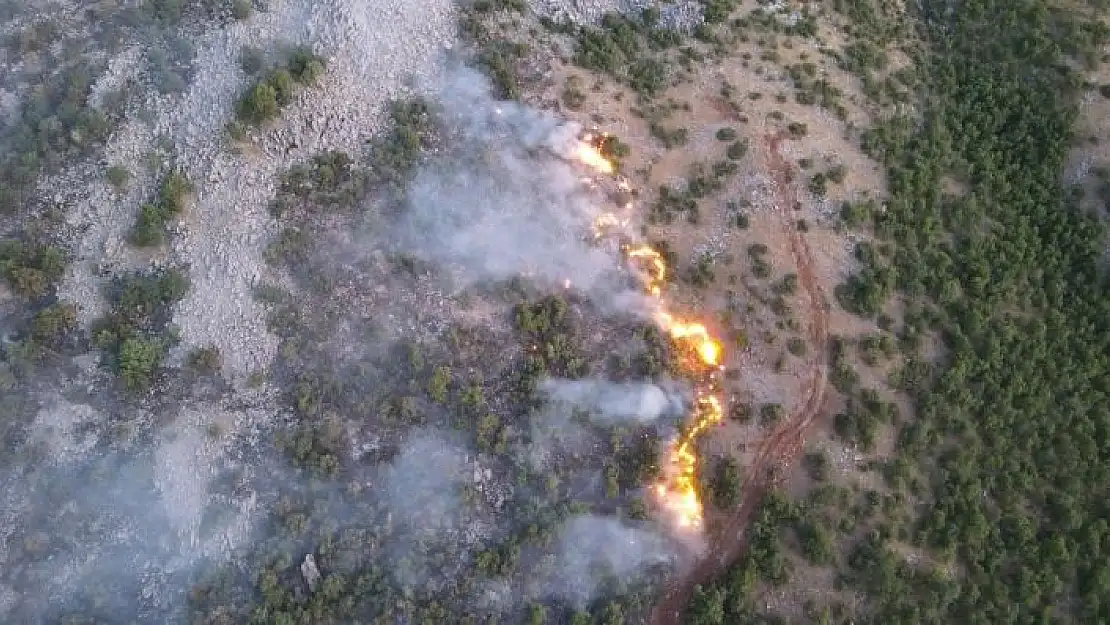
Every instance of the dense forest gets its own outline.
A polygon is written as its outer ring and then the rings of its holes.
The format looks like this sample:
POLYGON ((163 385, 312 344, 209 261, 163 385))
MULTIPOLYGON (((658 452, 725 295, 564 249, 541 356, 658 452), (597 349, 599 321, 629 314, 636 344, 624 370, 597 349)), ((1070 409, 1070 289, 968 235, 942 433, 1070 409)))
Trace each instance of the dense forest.
POLYGON ((760 614, 751 594, 760 578, 779 585, 787 576, 781 551, 788 535, 801 540, 810 563, 834 562, 838 587, 863 593, 867 601, 850 611, 845 605, 815 606, 812 616, 821 622, 897 623, 1092 623, 1110 620, 1110 498, 1110 304, 1105 271, 1106 231, 1099 219, 1078 209, 1078 195, 1061 182, 1065 160, 1073 144, 1078 98, 1086 87, 1074 60, 1092 65, 1108 32, 1101 22, 1039 1, 970 0, 960 3, 924 2, 920 20, 927 51, 919 61, 924 87, 920 95, 921 119, 893 118, 866 133, 864 146, 887 164, 891 189, 886 209, 868 216, 877 241, 856 250, 865 267, 838 290, 837 298, 846 309, 867 317, 890 311, 891 299, 905 303, 904 325, 896 330, 908 361, 894 380, 914 398, 915 415, 897 419, 897 457, 879 469, 893 494, 866 493, 862 506, 830 486, 817 486, 804 501, 793 503, 778 495, 769 498, 750 534, 750 551, 725 578, 698 591, 690 610, 690 624, 774 622, 778 618, 760 614), (813 547, 814 523, 822 536, 839 535, 840 554, 813 547), (909 561, 895 545, 908 544, 930 555, 926 560, 909 561), (923 346, 934 339, 946 346, 940 359, 929 361, 923 346))

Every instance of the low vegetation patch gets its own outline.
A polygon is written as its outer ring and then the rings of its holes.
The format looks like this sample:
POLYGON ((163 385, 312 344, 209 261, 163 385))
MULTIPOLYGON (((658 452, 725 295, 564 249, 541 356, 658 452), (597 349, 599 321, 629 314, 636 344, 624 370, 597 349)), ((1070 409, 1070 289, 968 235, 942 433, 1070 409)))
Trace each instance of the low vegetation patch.
POLYGON ((150 389, 169 349, 176 340, 167 330, 172 313, 172 306, 186 294, 189 288, 188 277, 174 269, 131 274, 117 279, 111 287, 108 296, 112 304, 108 314, 94 325, 92 332, 94 344, 104 350, 108 363, 119 376, 124 388, 132 392, 141 392, 150 389))
POLYGON ((608 74, 630 86, 641 95, 650 97, 658 94, 669 84, 670 70, 665 51, 681 44, 681 37, 677 32, 660 26, 658 9, 648 7, 637 16, 627 16, 617 13, 609 13, 604 16, 600 26, 583 26, 577 32, 578 47, 574 57, 574 62, 583 68, 608 74))
POLYGON ((160 188, 158 196, 154 202, 142 204, 136 223, 131 232, 131 240, 134 245, 141 247, 150 247, 160 245, 166 241, 168 223, 184 211, 186 197, 193 191, 193 186, 182 171, 173 171, 166 176, 160 188))
POLYGON ((272 70, 251 87, 241 98, 237 107, 237 120, 241 123, 254 126, 259 126, 277 117, 282 109, 292 101, 298 87, 312 86, 325 69, 324 60, 305 49, 299 49, 293 52, 284 66, 272 70))
POLYGON ((25 242, 15 238, 0 240, 0 275, 17 294, 32 299, 49 295, 55 283, 64 275, 67 264, 65 253, 62 249, 47 245, 25 242))

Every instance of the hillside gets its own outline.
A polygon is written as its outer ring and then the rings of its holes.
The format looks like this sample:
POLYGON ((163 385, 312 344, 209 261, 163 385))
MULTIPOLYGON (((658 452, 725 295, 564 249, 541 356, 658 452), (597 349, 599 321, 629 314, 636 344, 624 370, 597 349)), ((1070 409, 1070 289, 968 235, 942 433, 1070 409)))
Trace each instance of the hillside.
POLYGON ((1107 27, 1102 3, 700 0, 419 0, 39 0, 0 3, 0 413, 1 417, 0 621, 16 623, 466 623, 715 625, 749 623, 1094 623, 1110 621, 1110 474, 1110 298, 1107 294, 1107 27))

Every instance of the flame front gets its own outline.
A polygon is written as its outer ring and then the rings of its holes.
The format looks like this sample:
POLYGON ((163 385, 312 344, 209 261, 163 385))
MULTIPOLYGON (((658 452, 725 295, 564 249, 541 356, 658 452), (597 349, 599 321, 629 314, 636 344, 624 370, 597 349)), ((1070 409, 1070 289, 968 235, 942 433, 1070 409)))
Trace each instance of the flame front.
POLYGON ((574 157, 578 161, 603 174, 610 174, 614 173, 615 169, 614 165, 602 154, 601 146, 608 136, 601 134, 595 135, 589 132, 582 139, 577 147, 574 157))
MULTIPOLYGON (((685 361, 687 370, 697 381, 695 388, 696 401, 694 411, 686 428, 669 446, 662 479, 653 489, 660 505, 672 515, 679 528, 694 531, 702 531, 705 511, 699 496, 697 480, 699 459, 696 448, 698 438, 723 419, 722 399, 716 386, 715 374, 722 369, 723 347, 703 323, 681 320, 667 310, 662 296, 669 274, 666 258, 658 251, 647 244, 628 244, 621 247, 624 255, 642 279, 645 291, 656 299, 657 309, 654 316, 656 322, 678 348, 690 355, 685 361)), ((602 174, 612 174, 615 169, 599 148, 606 135, 586 134, 575 153, 576 160, 602 174)), ((626 226, 628 220, 604 212, 594 223, 596 237, 601 238, 611 229, 626 226)), ((620 180, 621 189, 629 189, 628 181, 620 180)))
MULTIPOLYGON (((636 264, 642 266, 644 272, 645 288, 650 294, 658 298, 662 296, 662 290, 665 285, 668 273, 665 260, 660 253, 648 245, 641 244, 633 246, 626 246, 624 250, 626 256, 636 262, 636 264)), ((661 311, 660 315, 666 315, 669 321, 671 316, 661 311)))

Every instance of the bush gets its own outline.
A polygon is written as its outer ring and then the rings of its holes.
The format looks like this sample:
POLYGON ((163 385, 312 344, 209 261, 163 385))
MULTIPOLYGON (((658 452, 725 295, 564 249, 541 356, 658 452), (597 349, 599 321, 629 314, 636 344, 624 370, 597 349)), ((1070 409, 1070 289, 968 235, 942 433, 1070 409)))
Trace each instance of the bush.
POLYGON ((816 173, 810 180, 808 184, 808 189, 810 193, 816 196, 824 196, 827 192, 827 176, 823 173, 816 173))
POLYGON ((640 94, 647 96, 654 96, 666 86, 668 75, 667 67, 662 63, 650 57, 636 62, 629 71, 629 79, 631 87, 640 94))
POLYGON ((184 210, 186 196, 193 191, 192 184, 181 171, 173 171, 164 179, 156 202, 142 205, 135 225, 132 230, 131 241, 135 246, 148 247, 160 245, 166 241, 168 222, 177 216, 184 210))
POLYGON ((768 403, 761 406, 760 411, 760 423, 765 426, 770 425, 774 425, 780 422, 785 415, 785 411, 781 404, 775 403, 768 403))
POLYGON ((173 270, 166 270, 146 274, 136 273, 117 279, 109 295, 112 305, 107 315, 95 323, 92 332, 95 345, 105 350, 126 388, 132 391, 143 390, 149 386, 157 369, 163 361, 172 340, 164 333, 171 317, 173 304, 182 298, 190 287, 187 276, 173 270))
POLYGON ((121 190, 125 188, 130 179, 130 172, 122 166, 118 165, 110 166, 106 173, 106 177, 110 184, 117 190, 121 190))
POLYGON ((788 352, 797 357, 804 357, 808 351, 807 346, 804 340, 798 337, 791 337, 787 343, 787 348, 788 352))
POLYGON ((575 111, 579 110, 585 103, 587 99, 586 93, 582 91, 581 80, 576 76, 570 76, 567 80, 561 95, 561 99, 564 105, 569 109, 575 111))
POLYGON ((234 19, 241 20, 247 19, 253 13, 253 5, 251 0, 232 0, 231 13, 234 19))
POLYGON ((803 459, 803 464, 809 477, 816 481, 825 481, 829 476, 830 466, 828 458, 823 452, 817 451, 815 452, 806 453, 803 459))
POLYGON ((742 423, 748 423, 754 415, 754 411, 752 406, 750 403, 735 401, 737 402, 733 402, 729 410, 729 418, 742 423))
POLYGON ((672 129, 658 123, 652 122, 649 126, 649 130, 652 136, 660 140, 667 149, 684 146, 688 141, 688 129, 681 127, 672 129))
POLYGON ((857 228, 868 224, 872 219, 875 208, 873 201, 852 203, 845 201, 842 206, 840 213, 841 220, 850 228, 857 228))
POLYGON ((189 369, 201 375, 213 375, 220 372, 221 366, 221 355, 218 347, 213 346, 195 348, 188 355, 186 364, 189 369))
POLYGON ((133 337, 124 340, 119 349, 119 371, 126 388, 132 391, 138 391, 148 388, 152 382, 155 371, 163 361, 166 354, 166 347, 163 342, 157 339, 142 337, 133 337))
POLYGON ((743 481, 742 471, 736 460, 731 457, 724 457, 716 465, 710 487, 714 505, 723 510, 732 509, 740 503, 743 481))
POLYGON ((640 94, 650 97, 662 90, 668 80, 668 71, 664 57, 652 53, 676 46, 681 42, 681 37, 673 30, 657 27, 658 13, 650 10, 643 11, 640 16, 627 16, 614 12, 606 14, 603 18, 600 27, 590 26, 579 30, 574 62, 583 68, 606 73, 628 84, 640 94))
POLYGON ((728 159, 736 161, 741 160, 745 157, 749 149, 749 140, 746 138, 731 143, 725 152, 728 159))
MULTIPOLYGON (((285 67, 273 70, 264 78, 249 89, 245 95, 241 98, 237 107, 237 118, 241 122, 257 126, 276 118, 282 108, 290 103, 297 86, 306 86, 314 84, 325 68, 324 61, 306 49, 300 48, 293 52, 285 67)), ((247 68, 247 53, 248 49, 244 49, 243 65, 247 68)), ((249 62, 252 67, 257 62, 252 57, 249 62)))
POLYGON ((723 142, 729 142, 737 140, 738 132, 734 129, 729 127, 725 127, 717 130, 715 134, 716 139, 723 142))
POLYGON ((494 41, 484 45, 478 55, 478 63, 492 82, 498 98, 508 100, 516 100, 520 98, 521 93, 518 75, 518 64, 527 52, 527 45, 502 41, 494 41))
POLYGON ((274 87, 267 83, 260 83, 255 85, 241 101, 238 107, 238 118, 248 124, 258 125, 276 117, 280 110, 277 100, 277 93, 274 87))
POLYGON ((784 275, 782 279, 777 283, 772 288, 775 293, 779 295, 792 295, 796 293, 798 285, 798 276, 794 273, 789 273, 784 275))
POLYGON ((20 295, 27 298, 38 298, 49 294, 58 280, 64 275, 67 263, 64 253, 60 248, 27 243, 14 239, 0 240, 0 277, 6 280, 13 290, 20 295))
POLYGON ((254 46, 244 46, 241 51, 240 56, 240 66, 243 71, 249 75, 255 75, 262 71, 266 65, 266 57, 263 50, 254 46))
POLYGON ((74 304, 66 302, 58 302, 39 311, 32 319, 31 336, 37 343, 48 346, 56 346, 60 344, 67 334, 77 328, 77 310, 74 304))

